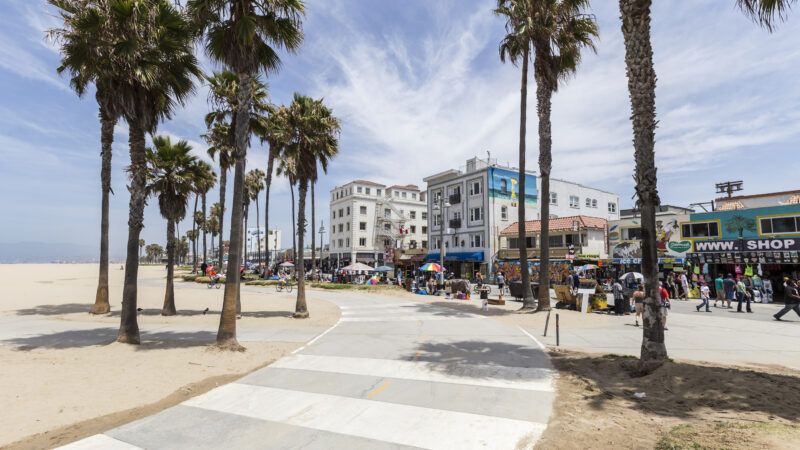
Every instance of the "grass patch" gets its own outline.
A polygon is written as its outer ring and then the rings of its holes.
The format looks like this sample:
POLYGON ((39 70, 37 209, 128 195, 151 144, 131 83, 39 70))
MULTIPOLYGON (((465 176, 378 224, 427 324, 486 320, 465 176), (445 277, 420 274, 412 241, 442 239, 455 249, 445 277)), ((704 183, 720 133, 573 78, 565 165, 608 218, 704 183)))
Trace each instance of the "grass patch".
MULTIPOLYGON (((254 279, 246 282, 245 281, 245 285, 252 286, 273 286, 277 285, 281 281, 277 280, 254 279)), ((296 282, 288 282, 287 284, 294 286, 296 285, 296 282)))
POLYGON ((182 277, 183 281, 187 282, 191 282, 196 280, 199 276, 198 274, 189 274, 187 275, 183 275, 182 277))
MULTIPOLYGON (((211 282, 210 277, 204 276, 197 276, 194 280, 196 283, 207 284, 211 282)), ((221 276, 217 282, 221 284, 226 282, 226 278, 225 276, 221 276)))
POLYGON ((684 424, 676 426, 662 436, 655 446, 655 450, 700 450, 724 448, 733 450, 757 448, 773 448, 778 443, 794 445, 800 445, 800 429, 787 424, 771 422, 740 423, 728 422, 709 422, 698 424, 684 424))

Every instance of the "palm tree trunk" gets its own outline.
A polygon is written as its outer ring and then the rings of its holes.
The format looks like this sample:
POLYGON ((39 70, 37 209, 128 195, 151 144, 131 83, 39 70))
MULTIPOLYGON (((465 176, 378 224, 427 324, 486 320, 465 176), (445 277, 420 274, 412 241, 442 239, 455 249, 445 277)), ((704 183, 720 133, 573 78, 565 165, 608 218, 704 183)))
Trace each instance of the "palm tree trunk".
POLYGON ((275 157, 275 152, 273 148, 273 144, 270 144, 266 177, 265 211, 265 252, 266 266, 269 267, 270 260, 269 245, 269 207, 271 183, 273 174, 275 157))
POLYGON ((171 316, 176 315, 176 310, 174 298, 174 283, 173 279, 174 275, 174 266, 176 245, 175 228, 175 221, 171 218, 167 220, 167 276, 165 297, 161 315, 164 316, 171 316))
MULTIPOLYGON (((203 262, 207 264, 207 239, 206 235, 207 221, 206 198, 206 193, 203 193, 201 202, 202 206, 202 210, 204 219, 204 225, 202 230, 203 238, 203 262)), ((212 244, 213 247, 213 241, 212 244)))
POLYGON ((116 121, 110 117, 104 107, 100 105, 101 137, 101 185, 102 189, 101 208, 101 231, 99 276, 95 302, 90 311, 91 314, 107 314, 110 310, 108 286, 109 274, 109 246, 108 242, 109 222, 109 197, 111 190, 111 170, 113 131, 116 121))
POLYGON ((235 135, 235 163, 232 208, 232 215, 230 231, 230 243, 228 267, 222 311, 216 344, 222 348, 240 351, 244 349, 238 342, 236 338, 237 301, 239 297, 240 280, 239 265, 241 260, 242 238, 242 224, 244 204, 244 179, 246 167, 246 155, 247 147, 250 104, 251 79, 250 74, 241 71, 238 75, 239 82, 238 86, 235 135))
POLYGON ((642 270, 645 280, 645 295, 643 321, 643 336, 640 358, 640 367, 644 372, 648 372, 661 365, 667 358, 667 352, 664 340, 664 327, 658 290, 658 273, 655 212, 660 202, 657 189, 657 177, 654 154, 654 138, 656 123, 655 98, 656 76, 653 64, 653 57, 650 39, 650 14, 651 0, 620 0, 620 9, 622 21, 622 29, 626 51, 625 55, 634 139, 636 192, 641 212, 642 238, 642 270))
POLYGON ((310 185, 311 187, 311 239, 312 247, 312 282, 314 278, 316 273, 316 248, 315 233, 316 229, 315 224, 315 196, 314 189, 315 183, 313 180, 310 185))
POLYGON ((197 246, 198 234, 196 224, 196 215, 198 204, 199 195, 197 193, 195 196, 195 202, 192 217, 192 237, 193 235, 192 244, 193 262, 193 266, 192 273, 195 274, 197 273, 198 264, 197 251, 197 246))
POLYGON ((291 200, 292 206, 292 240, 293 238, 292 257, 296 265, 298 264, 297 255, 297 229, 296 231, 297 223, 295 209, 294 183, 290 181, 291 200))
POLYGON ((260 268, 261 263, 263 262, 262 257, 260 239, 260 221, 259 202, 258 195, 256 195, 255 204, 256 209, 257 231, 257 260, 260 268))
POLYGON ((146 199, 146 182, 145 133, 141 124, 132 120, 129 124, 129 140, 130 162, 129 170, 130 182, 130 192, 127 251, 120 324, 117 341, 122 343, 139 344, 140 338, 137 317, 137 297, 138 263, 137 253, 138 243, 143 225, 144 210, 146 199))
POLYGON ((227 185, 227 167, 221 167, 220 180, 220 199, 219 204, 220 204, 218 220, 219 224, 219 234, 220 236, 218 248, 218 265, 220 274, 224 273, 224 266, 223 262, 224 252, 224 247, 222 244, 223 240, 222 238, 224 230, 225 200, 227 185))
POLYGON ((538 69, 547 63, 543 61, 538 61, 538 55, 549 55, 549 49, 536 50, 537 58, 535 72, 537 87, 537 101, 539 148, 539 168, 542 186, 540 196, 541 207, 540 248, 539 286, 537 311, 551 310, 549 287, 550 278, 549 265, 549 225, 550 177, 552 162, 551 104, 553 90, 547 77, 543 76, 538 69))
MULTIPOLYGON (((247 260, 247 233, 249 210, 249 204, 250 203, 246 202, 244 208, 244 222, 242 227, 243 237, 242 241, 243 247, 242 255, 240 265, 244 265, 247 260)), ((240 287, 237 291, 236 312, 237 316, 241 316, 241 278, 240 281, 240 287)), ((241 277, 240 268, 237 266, 236 270, 240 272, 240 279, 241 277)))
POLYGON ((529 57, 529 51, 526 46, 523 56, 521 82, 520 113, 519 146, 519 167, 518 224, 518 246, 523 299, 523 305, 521 309, 526 310, 530 310, 534 308, 534 298, 530 286, 530 274, 527 254, 526 235, 526 210, 525 206, 526 172, 526 136, 527 106, 527 92, 529 57))
POLYGON ((304 228, 305 218, 305 203, 308 186, 308 180, 300 180, 298 193, 299 197, 298 202, 298 227, 297 240, 299 255, 295 266, 297 273, 297 292, 296 309, 293 317, 298 318, 309 318, 307 307, 305 292, 305 270, 303 262, 304 252, 303 246, 305 226, 304 228))

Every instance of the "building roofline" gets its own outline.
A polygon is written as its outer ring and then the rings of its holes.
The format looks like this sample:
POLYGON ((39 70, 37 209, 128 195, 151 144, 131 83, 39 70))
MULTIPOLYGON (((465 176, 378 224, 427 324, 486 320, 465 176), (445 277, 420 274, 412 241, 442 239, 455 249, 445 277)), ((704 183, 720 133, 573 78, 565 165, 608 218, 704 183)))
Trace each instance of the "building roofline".
POLYGON ((406 185, 393 185, 386 188, 387 190, 392 189, 401 189, 420 192, 420 190, 418 186, 413 184, 410 184, 406 185))
POLYGON ((585 185, 575 182, 563 179, 551 177, 550 178, 551 181, 558 181, 574 185, 588 189, 601 192, 619 197, 619 194, 617 193, 585 185))
POLYGON ((448 170, 437 173, 424 178, 423 177, 423 182, 428 183, 430 183, 430 179, 431 180, 449 175, 453 175, 458 176, 464 174, 460 171, 455 169, 448 169, 448 170))
MULTIPOLYGON (((573 216, 567 216, 550 219, 548 225, 552 224, 554 220, 571 220, 577 219, 581 221, 581 225, 585 228, 594 229, 602 229, 600 227, 588 225, 584 219, 599 220, 608 224, 608 220, 604 218, 584 215, 575 215, 573 216)), ((507 236, 517 233, 518 225, 518 220, 500 231, 500 236, 507 236)), ((541 232, 541 220, 530 220, 525 222, 526 224, 526 234, 528 233, 527 228, 528 224, 534 224, 539 223, 541 232)), ((554 231, 565 230, 568 228, 560 228, 554 229, 549 227, 549 231, 554 231)))
POLYGON ((714 200, 716 201, 730 201, 746 199, 767 197, 774 196, 786 195, 795 194, 800 194, 800 190, 792 190, 788 191, 784 191, 769 193, 756 194, 746 195, 742 195, 730 197, 719 197, 714 200))

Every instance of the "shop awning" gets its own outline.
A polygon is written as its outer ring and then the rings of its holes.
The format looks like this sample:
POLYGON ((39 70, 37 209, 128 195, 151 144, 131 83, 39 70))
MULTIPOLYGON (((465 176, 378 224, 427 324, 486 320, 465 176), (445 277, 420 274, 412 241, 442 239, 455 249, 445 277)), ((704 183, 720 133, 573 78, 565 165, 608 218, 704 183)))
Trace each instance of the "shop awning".
MULTIPOLYGON (((445 261, 475 262, 484 262, 484 252, 480 251, 481 252, 445 252, 445 261)), ((437 261, 441 258, 439 253, 428 253, 425 258, 426 261, 437 261)))

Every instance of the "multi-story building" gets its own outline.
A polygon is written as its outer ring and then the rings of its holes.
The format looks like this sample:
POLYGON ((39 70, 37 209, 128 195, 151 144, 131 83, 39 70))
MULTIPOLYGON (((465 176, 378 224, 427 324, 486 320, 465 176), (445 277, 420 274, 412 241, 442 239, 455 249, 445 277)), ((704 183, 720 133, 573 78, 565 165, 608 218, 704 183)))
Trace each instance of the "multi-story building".
MULTIPOLYGON (((669 205, 660 205, 656 211, 656 245, 661 263, 672 264, 682 264, 687 253, 691 248, 691 243, 682 240, 680 230, 680 224, 688 220, 690 214, 694 212, 693 209, 669 205)), ((642 237, 640 212, 634 209, 620 210, 620 216, 618 220, 610 221, 608 237, 611 259, 614 264, 637 265, 641 263, 642 253, 641 241, 642 237)), ((634 267, 630 270, 639 270, 634 267)))
MULTIPOLYGON (((428 238, 430 251, 427 256, 427 260, 440 260, 440 249, 444 246, 446 265, 456 276, 470 277, 476 270, 488 275, 500 249, 500 231, 517 221, 519 204, 524 203, 526 220, 540 220, 540 206, 539 201, 540 181, 532 171, 526 174, 524 196, 520 194, 518 168, 498 166, 494 160, 468 159, 464 168, 459 170, 452 169, 426 177, 429 215, 428 238)), ((564 216, 581 216, 598 217, 608 220, 619 218, 619 200, 616 194, 557 179, 551 179, 550 214, 552 218, 564 216)))
POLYGON ((725 211, 785 205, 795 205, 800 204, 800 190, 787 191, 761 194, 732 196, 717 198, 714 203, 714 211, 725 211))
POLYGON ((269 242, 270 260, 273 260, 275 251, 281 246, 281 231, 278 229, 273 229, 266 232, 263 226, 258 228, 253 227, 247 229, 245 237, 246 241, 245 247, 247 251, 247 259, 253 259, 257 257, 259 246, 263 253, 267 247, 267 241, 269 242))
POLYGON ((427 223, 426 194, 415 185, 397 185, 389 186, 365 180, 356 180, 331 190, 330 210, 331 214, 330 231, 330 257, 332 267, 341 267, 354 262, 360 262, 373 265, 389 264, 393 263, 395 251, 401 249, 419 249, 427 247, 427 223))

